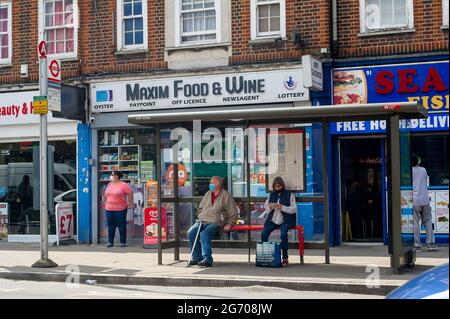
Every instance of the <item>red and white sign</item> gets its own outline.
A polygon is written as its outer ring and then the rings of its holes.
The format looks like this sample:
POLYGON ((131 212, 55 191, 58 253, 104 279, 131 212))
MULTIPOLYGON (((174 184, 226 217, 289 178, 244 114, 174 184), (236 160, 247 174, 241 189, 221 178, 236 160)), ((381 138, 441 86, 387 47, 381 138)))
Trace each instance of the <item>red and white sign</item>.
POLYGON ((54 59, 50 61, 50 62, 48 65, 48 71, 47 73, 49 82, 50 81, 61 82, 61 74, 60 61, 54 59))
MULTIPOLYGON (((156 207, 150 207, 145 209, 144 214, 144 245, 154 245, 158 243, 158 213, 156 207)), ((166 209, 163 207, 161 208, 162 212, 162 223, 161 227, 162 235, 162 241, 166 240, 166 209)))
POLYGON ((61 72, 60 61, 54 59, 48 64, 47 70, 48 86, 47 91, 48 105, 48 110, 53 111, 61 112, 61 72))
POLYGON ((57 243, 59 246, 59 242, 64 240, 73 239, 74 219, 73 209, 74 203, 58 203, 55 208, 56 214, 57 220, 56 218, 57 239, 57 243))
POLYGON ((40 41, 38 45, 38 53, 40 58, 46 58, 47 56, 46 57, 47 46, 45 41, 40 41))

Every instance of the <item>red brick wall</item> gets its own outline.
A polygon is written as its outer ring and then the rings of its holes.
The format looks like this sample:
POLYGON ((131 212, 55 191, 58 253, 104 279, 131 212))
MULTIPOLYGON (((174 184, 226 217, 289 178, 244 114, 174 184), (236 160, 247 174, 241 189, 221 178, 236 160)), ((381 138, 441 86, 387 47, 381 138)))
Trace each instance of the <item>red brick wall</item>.
POLYGON ((308 45, 302 50, 292 43, 288 41, 283 41, 277 45, 276 43, 252 45, 248 42, 251 40, 250 0, 232 0, 232 56, 230 59, 230 64, 234 64, 269 61, 279 61, 295 59, 300 59, 302 55, 311 53, 316 54, 320 54, 320 48, 330 48, 329 44, 330 31, 329 27, 331 10, 330 5, 330 1, 320 0, 286 0, 286 34, 288 37, 296 26, 303 37, 308 41, 308 45))
POLYGON ((82 0, 87 13, 82 21, 83 31, 82 43, 83 43, 82 55, 85 61, 82 65, 82 72, 85 74, 96 74, 122 72, 129 72, 145 70, 164 69, 167 67, 164 61, 164 55, 165 33, 164 28, 165 24, 164 20, 165 14, 164 0, 148 1, 148 52, 125 55, 118 55, 114 53, 117 51, 117 19, 116 1, 106 0, 98 0, 95 7, 95 1, 82 0))
POLYGON ((441 30, 442 22, 442 0, 414 0, 414 24, 415 32, 411 33, 402 33, 386 35, 376 35, 365 37, 359 37, 360 29, 359 0, 338 0, 338 32, 337 55, 340 58, 346 58, 391 55, 402 55, 429 52, 441 52, 448 51, 448 39, 449 30, 441 30))
MULTIPOLYGON (((148 22, 149 36, 148 40, 149 52, 145 53, 126 55, 116 55, 116 1, 110 0, 78 0, 80 25, 78 32, 78 54, 75 60, 62 62, 62 79, 75 78, 85 75, 122 72, 127 72, 157 69, 166 69, 166 64, 164 60, 164 0, 148 1, 148 22)), ((13 19, 12 23, 13 39, 13 47, 12 66, 0 67, 0 84, 36 83, 38 79, 38 60, 37 55, 38 33, 38 0, 14 0, 12 8, 13 19), (29 77, 20 79, 20 64, 28 64, 29 77)))

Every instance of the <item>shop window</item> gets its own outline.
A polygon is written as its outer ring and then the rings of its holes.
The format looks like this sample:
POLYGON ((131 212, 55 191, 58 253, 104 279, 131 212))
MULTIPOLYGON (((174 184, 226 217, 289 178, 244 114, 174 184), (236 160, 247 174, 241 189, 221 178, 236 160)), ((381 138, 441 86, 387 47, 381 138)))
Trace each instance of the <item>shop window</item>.
POLYGON ((179 27, 176 27, 177 39, 177 44, 195 44, 220 42, 219 30, 220 24, 220 1, 214 0, 176 0, 176 21, 179 27))
POLYGON ((128 50, 148 49, 147 6, 147 0, 117 0, 117 51, 128 50))
POLYGON ((285 24, 285 0, 251 0, 251 31, 252 41, 258 38, 273 37, 286 37, 285 24))
POLYGON ((75 58, 77 55, 78 32, 77 21, 78 0, 39 0, 39 12, 43 12, 43 16, 39 15, 39 24, 40 34, 43 33, 43 38, 47 43, 47 54, 51 56, 56 56, 59 58, 75 58))
POLYGON ((425 167, 429 176, 429 185, 433 187, 445 186, 448 187, 449 183, 449 158, 448 145, 449 141, 448 134, 442 135, 411 135, 411 148, 412 154, 418 155, 421 159, 421 166, 425 167))
POLYGON ((109 178, 113 170, 119 170, 123 174, 122 180, 130 185, 133 191, 134 207, 128 210, 127 219, 127 236, 131 241, 136 240, 142 242, 144 231, 144 209, 153 205, 152 201, 155 198, 153 189, 156 188, 156 146, 155 133, 154 129, 134 129, 132 130, 104 130, 98 132, 98 175, 99 199, 98 203, 99 213, 99 236, 101 241, 106 240, 108 236, 108 232, 104 206, 104 193, 109 182, 109 178))
MULTIPOLYGON (((37 171, 34 166, 33 159, 33 149, 38 147, 38 142, 20 142, 14 143, 0 144, 0 204, 7 207, 8 215, 8 230, 9 234, 39 234, 40 228, 39 194, 36 193, 35 187, 39 180, 39 176, 36 176, 37 171)), ((63 192, 76 188, 76 145, 75 141, 70 140, 66 141, 50 141, 48 144, 54 146, 54 195, 55 197, 63 192)), ((55 234, 55 225, 54 214, 49 215, 50 234, 55 234)), ((49 205, 54 205, 53 199, 49 199, 49 205)))
POLYGON ((12 8, 12 3, 10 2, 3 3, 3 1, 0 5, 0 64, 7 63, 11 63, 12 49, 12 14, 11 16, 12 8))
POLYGON ((413 0, 360 0, 360 9, 361 31, 363 33, 382 31, 388 30, 409 29, 413 28, 413 0))

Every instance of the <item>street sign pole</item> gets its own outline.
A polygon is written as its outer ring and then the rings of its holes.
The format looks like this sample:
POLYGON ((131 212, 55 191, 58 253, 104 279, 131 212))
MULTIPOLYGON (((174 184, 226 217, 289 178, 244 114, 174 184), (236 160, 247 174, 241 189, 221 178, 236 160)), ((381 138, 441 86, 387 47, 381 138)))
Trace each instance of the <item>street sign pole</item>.
MULTIPOLYGON (((40 114, 40 141, 39 145, 40 149, 40 214, 40 259, 31 266, 34 268, 49 268, 55 267, 59 266, 48 258, 48 207, 47 184, 47 163, 48 159, 47 155, 47 113, 43 114, 40 114)), ((47 81, 47 62, 46 51, 40 52, 39 63, 39 87, 41 96, 46 96, 48 84, 47 81)))

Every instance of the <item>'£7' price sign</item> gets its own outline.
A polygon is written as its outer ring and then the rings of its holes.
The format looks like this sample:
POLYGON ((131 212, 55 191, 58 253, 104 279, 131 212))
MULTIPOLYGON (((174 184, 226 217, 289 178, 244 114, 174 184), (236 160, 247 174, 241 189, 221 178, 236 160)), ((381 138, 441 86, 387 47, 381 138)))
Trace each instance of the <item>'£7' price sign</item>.
POLYGON ((61 216, 60 221, 60 231, 61 237, 70 237, 71 235, 72 215, 73 214, 69 214, 61 216), (62 236, 65 235, 67 236, 62 236))
POLYGON ((58 203, 56 206, 57 226, 58 224, 57 230, 58 240, 57 238, 58 245, 60 240, 72 239, 73 235, 73 224, 72 222, 74 218, 73 205, 72 203, 58 203))

